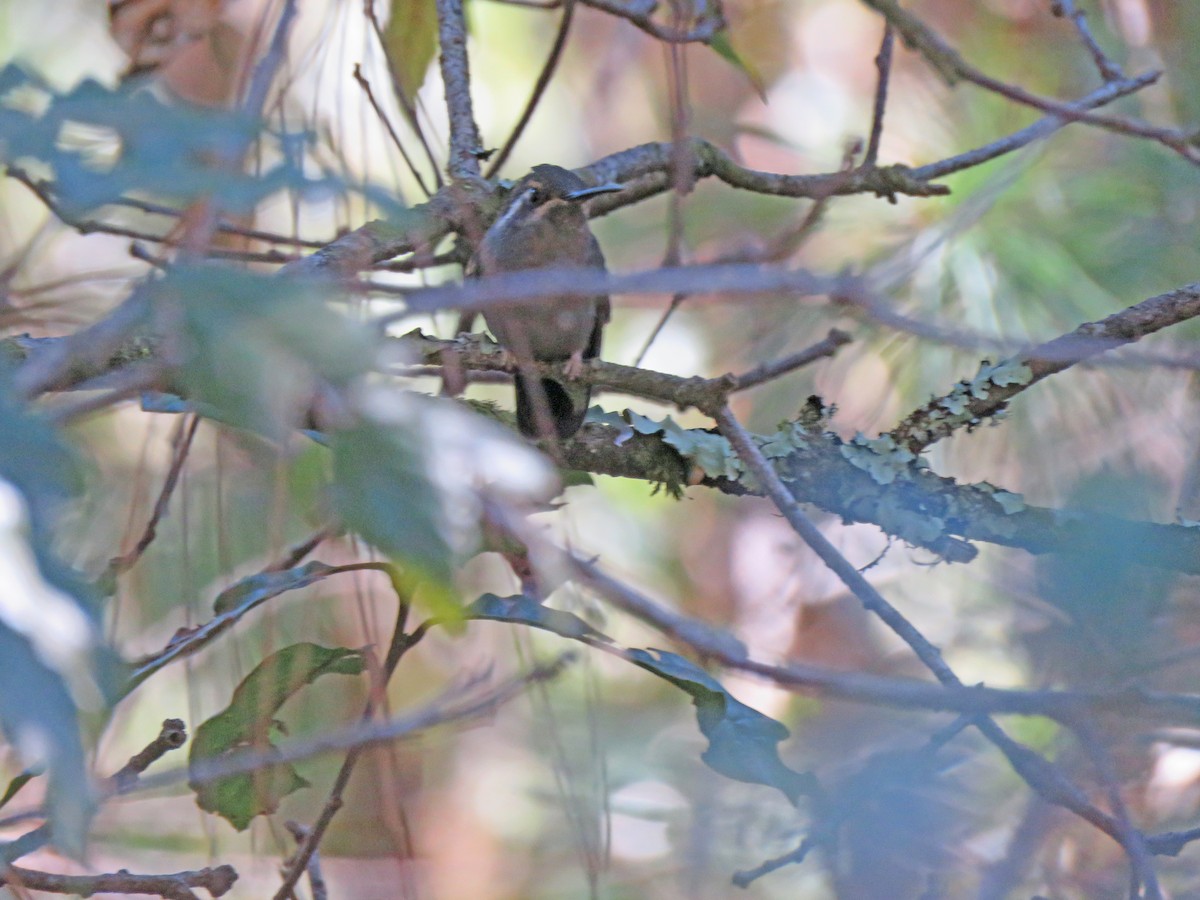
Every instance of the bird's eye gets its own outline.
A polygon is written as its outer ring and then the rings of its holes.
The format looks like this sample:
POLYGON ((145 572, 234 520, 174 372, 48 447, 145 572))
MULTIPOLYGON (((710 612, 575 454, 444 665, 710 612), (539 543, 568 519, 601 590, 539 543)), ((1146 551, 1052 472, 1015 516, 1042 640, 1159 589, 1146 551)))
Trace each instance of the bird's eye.
POLYGON ((531 188, 528 193, 528 199, 531 204, 535 206, 540 204, 543 201, 544 197, 543 193, 537 188, 531 188))

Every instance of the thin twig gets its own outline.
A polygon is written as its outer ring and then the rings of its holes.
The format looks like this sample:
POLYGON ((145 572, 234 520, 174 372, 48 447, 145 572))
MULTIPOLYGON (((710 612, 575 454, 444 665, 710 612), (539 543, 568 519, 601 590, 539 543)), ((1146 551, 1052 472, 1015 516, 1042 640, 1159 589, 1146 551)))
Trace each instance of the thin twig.
MULTIPOLYGON (((219 232, 270 243, 317 249, 327 244, 329 240, 310 239, 287 235, 236 225, 230 222, 221 222, 216 226, 219 232)), ((150 214, 170 217, 178 219, 182 217, 186 210, 141 198, 125 196, 109 200, 106 205, 131 208, 150 214)))
POLYGON ((311 535, 288 550, 283 557, 265 567, 262 572, 280 571, 295 567, 324 541, 338 534, 338 529, 331 527, 326 527, 318 530, 311 535))
POLYGON ((874 98, 871 129, 862 165, 866 167, 874 167, 877 162, 885 115, 894 43, 894 30, 890 22, 886 22, 880 49, 875 61, 878 74, 874 98))
POLYGON ((508 138, 491 162, 484 177, 489 179, 494 178, 508 158, 539 104, 560 62, 567 40, 575 8, 575 0, 562 0, 563 11, 551 50, 537 78, 529 99, 508 138))
MULTIPOLYGON (((317 750, 317 742, 309 742, 310 746, 299 747, 290 755, 286 747, 257 764, 256 768, 273 760, 290 761, 341 747, 350 748, 322 812, 294 856, 286 876, 274 895, 273 900, 287 900, 291 892, 341 804, 341 798, 357 759, 369 746, 412 734, 440 724, 475 717, 487 713, 521 693, 529 685, 556 677, 573 658, 572 654, 564 654, 549 665, 537 667, 524 675, 504 683, 479 700, 466 702, 456 708, 437 703, 431 704, 422 711, 378 725, 370 724, 369 715, 364 715, 359 727, 322 740, 317 750), (304 757, 295 757, 294 752, 304 751, 304 757)), ((405 650, 425 632, 415 632, 392 644, 385 670, 388 677, 405 650)), ((370 704, 367 714, 373 714, 374 707, 370 704)))
POLYGON ((653 19, 652 15, 658 5, 654 0, 579 0, 585 5, 627 20, 641 30, 662 41, 673 43, 706 43, 726 26, 718 4, 700 4, 703 12, 689 28, 679 27, 675 24, 663 25, 653 19))
MULTIPOLYGON (((687 145, 687 128, 690 117, 687 99, 686 51, 676 43, 669 43, 664 50, 667 60, 667 70, 671 107, 671 153, 668 174, 671 186, 668 209, 668 242, 660 267, 678 267, 682 261, 684 224, 683 217, 683 198, 694 186, 695 176, 691 170, 689 149, 687 145)), ((677 291, 635 355, 632 365, 636 367, 641 365, 650 349, 675 313, 688 296, 687 292, 677 291)), ((681 6, 675 3, 672 7, 672 22, 675 29, 681 25, 681 6)))
POLYGON ((773 380, 822 358, 833 356, 841 346, 851 342, 853 338, 845 332, 834 328, 820 341, 795 353, 774 361, 765 363, 742 374, 732 376, 731 392, 746 390, 773 380))
POLYGON ((1141 137, 1160 143, 1194 164, 1200 165, 1200 148, 1195 147, 1192 134, 1182 130, 1156 126, 1140 120, 1079 110, 1075 105, 1038 96, 1022 88, 989 76, 967 63, 939 34, 910 12, 900 7, 898 0, 862 0, 885 16, 909 46, 921 53, 929 64, 951 85, 958 80, 966 81, 1020 104, 1061 117, 1132 137, 1141 137))
MULTIPOLYGON (((343 794, 364 747, 355 745, 347 754, 330 790, 327 800, 316 820, 302 840, 286 871, 280 887, 275 894, 275 900, 286 900, 316 851, 323 836, 343 802, 343 794)), ((403 655, 419 640, 405 631, 410 610, 410 597, 399 595, 396 620, 379 682, 368 700, 360 718, 363 723, 371 722, 377 708, 377 697, 383 694, 403 655)))
POLYGON ((1051 10, 1054 15, 1070 19, 1093 60, 1102 78, 1107 82, 1119 81, 1125 77, 1121 67, 1108 56, 1100 46, 1088 24, 1086 14, 1076 6, 1074 0, 1052 0, 1051 10))
POLYGON ((170 499, 174 492, 200 422, 199 415, 193 414, 181 420, 174 441, 174 449, 170 466, 165 477, 164 482, 142 534, 130 551, 111 560, 108 567, 108 577, 115 577, 127 571, 136 563, 155 538, 157 534, 157 526, 166 513, 170 499))
MULTIPOLYGON (((406 95, 403 86, 399 81, 395 68, 389 65, 388 70, 393 84, 393 92, 410 127, 416 136, 424 151, 431 168, 435 183, 439 189, 445 184, 436 157, 422 128, 416 110, 406 95)), ((363 5, 375 36, 381 47, 387 47, 387 41, 376 12, 376 3, 368 2, 363 5)))
POLYGON ((167 753, 182 747, 187 741, 186 725, 183 720, 171 718, 164 721, 159 735, 144 748, 136 754, 119 770, 110 777, 112 789, 118 792, 125 792, 132 788, 140 776, 148 767, 167 753))
MULTIPOLYGON (((313 900, 328 900, 328 891, 321 868, 319 851, 314 850, 307 863, 306 870, 313 900)), ((297 822, 289 820, 285 823, 285 827, 298 844, 302 844, 307 840, 311 833, 306 827, 297 822)), ((285 865, 293 865, 293 861, 289 860, 285 865)))
POLYGON ((1073 729, 1083 749, 1094 765, 1107 794, 1110 807, 1120 828, 1120 839, 1130 862, 1132 887, 1129 900, 1162 900, 1163 896, 1145 836, 1133 823, 1129 809, 1122 796, 1119 780, 1111 754, 1102 737, 1090 723, 1080 721, 1074 724, 1073 729))
POLYGON ((352 76, 364 92, 379 121, 384 125, 394 145, 400 153, 410 172, 413 176, 421 190, 428 197, 432 193, 422 177, 392 125, 390 118, 386 115, 376 99, 369 82, 362 73, 360 64, 356 63, 352 72, 352 76))

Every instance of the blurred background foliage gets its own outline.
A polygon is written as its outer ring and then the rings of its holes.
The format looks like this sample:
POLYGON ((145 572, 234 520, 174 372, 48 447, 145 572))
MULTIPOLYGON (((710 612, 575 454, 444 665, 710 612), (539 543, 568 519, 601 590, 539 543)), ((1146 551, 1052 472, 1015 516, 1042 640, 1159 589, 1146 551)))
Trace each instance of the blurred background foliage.
MULTIPOLYGON (((725 780, 699 762, 705 743, 686 695, 624 662, 597 654, 472 728, 448 728, 366 755, 322 851, 335 894, 359 898, 730 897, 729 875, 796 847, 810 821, 768 788, 725 780)), ((1042 144, 947 178, 948 198, 837 198, 791 260, 821 273, 848 267, 882 273, 897 312, 1010 343, 1042 340, 1194 279, 1200 260, 1195 169, 1161 146, 1075 125, 1042 144)), ((845 816, 839 850, 759 879, 744 894, 763 898, 985 896, 989 883, 1057 897, 1123 897, 1127 874, 1117 845, 1063 815, 1042 810, 994 752, 967 734, 936 754, 916 755, 944 720, 798 697, 742 677, 724 677, 732 694, 793 729, 781 752, 789 767, 815 772, 845 816)), ((1182 689, 1195 680, 1196 594, 1192 579, 1142 571, 1121 558, 1052 557, 986 547, 972 566, 943 566, 867 527, 828 521, 825 532, 941 648, 965 682, 1007 686, 1139 684, 1182 689)), ((597 476, 537 521, 616 576, 736 634, 760 655, 883 674, 919 674, 897 640, 868 618, 766 503, 691 487, 679 501, 642 483, 597 476)), ((1160 521, 1200 518, 1194 375, 1184 368, 1132 365, 1076 367, 1020 397, 1003 424, 954 437, 928 454, 939 474, 992 483, 1044 506, 1070 505, 1160 521)), ((750 167, 789 173, 836 171, 849 144, 868 133, 882 20, 855 0, 728 0, 730 41, 752 76, 704 45, 682 47, 687 131, 717 143, 750 167)), ((177 630, 209 619, 215 595, 313 532, 328 516, 328 456, 306 440, 284 441, 284 452, 217 422, 203 421, 159 535, 104 609, 104 634, 127 660, 161 649, 177 630)), ((326 186, 316 194, 271 190, 241 221, 319 243, 423 194, 351 75, 358 64, 431 185, 432 173, 388 88, 388 60, 358 1, 304 2, 269 122, 276 134, 255 149, 252 173, 294 171, 326 186), (310 135, 299 156, 286 134, 310 135)), ((875 433, 1002 352, 920 339, 814 300, 744 296, 686 300, 643 358, 646 367, 688 376, 737 372, 811 343, 836 324, 857 338, 837 356, 736 399, 736 413, 760 432, 796 415, 810 393, 836 404, 834 431, 875 433)), ((239 89, 234 75, 268 3, 171 2, 175 36, 154 52, 138 41, 138 3, 126 2, 112 25, 95 2, 0 0, 0 56, 65 92, 90 78, 111 89, 137 58, 161 98, 219 108, 239 89)), ((98 771, 113 771, 172 715, 195 725, 226 707, 233 689, 267 653, 303 640, 350 648, 385 648, 396 601, 384 578, 360 571, 281 596, 217 644, 123 700, 93 749, 98 771)), ((579 6, 562 62, 501 176, 514 179, 539 162, 578 166, 639 143, 672 137, 668 51, 628 23, 579 6)), ((23 184, 0 181, 0 322, 8 333, 64 335, 112 307, 148 269, 125 236, 81 232, 57 220, 23 184)), ((214 860, 239 866, 238 896, 264 896, 290 843, 278 822, 315 815, 339 760, 323 756, 296 767, 316 789, 297 792, 243 835, 199 811, 184 788, 106 805, 94 825, 92 866, 175 869, 214 860)), ((179 418, 126 406, 84 420, 67 431, 88 467, 86 491, 62 520, 57 546, 68 563, 94 575, 138 538, 180 437, 179 418)), ((1073 99, 1099 83, 1075 32, 1040 0, 915 0, 909 5, 983 71, 1044 96, 1073 99)), ((1200 6, 1163 0, 1105 0, 1085 5, 1099 42, 1128 73, 1164 66, 1163 82, 1115 106, 1162 124, 1185 126, 1200 119, 1200 6)), ((879 162, 921 165, 989 142, 1038 118, 1035 113, 969 86, 947 89, 916 56, 898 47, 879 162)), ((473 100, 487 147, 503 143, 551 46, 561 11, 474 0, 468 7, 473 100)), ((479 621, 458 632, 435 631, 400 667, 387 696, 393 710, 415 707, 466 674, 496 678, 563 649, 559 636, 479 621)), ((802 220, 810 204, 733 190, 710 180, 682 198, 684 263, 715 260, 765 243, 802 220)), ((1114 741, 1130 805, 1161 829, 1192 822, 1200 802, 1200 750, 1133 737, 1114 741)), ((446 120, 427 0, 376 4, 400 78, 439 160, 445 158, 446 120)), ((593 226, 614 271, 659 266, 669 245, 670 196, 616 211, 593 226)), ((324 679, 281 709, 289 736, 315 735, 352 720, 366 695, 353 679, 324 679)), ((619 297, 603 358, 631 364, 669 297, 619 297)), ((664 640, 567 584, 553 601, 631 647, 664 640)), ((498 554, 479 554, 454 573, 461 597, 514 593, 519 583, 498 554)), ((1078 751, 1046 722, 1015 722, 1014 734, 1067 763, 1078 751)), ((1160 867, 1179 897, 1200 891, 1194 849, 1160 867)), ((106 221, 165 235, 172 221, 120 207, 106 221)), ((331 565, 364 558, 373 551, 348 537, 317 554, 331 565)), ((1153 347, 1186 352, 1197 328, 1183 324, 1153 347)), ((670 410, 604 395, 600 405, 661 416, 670 410)), ((451 315, 399 322, 450 336, 451 315)), ((455 280, 457 268, 377 278, 455 280)), ((473 387, 471 396, 509 403, 509 388, 473 387)), ((376 297, 353 306, 362 316, 388 307, 376 297)))

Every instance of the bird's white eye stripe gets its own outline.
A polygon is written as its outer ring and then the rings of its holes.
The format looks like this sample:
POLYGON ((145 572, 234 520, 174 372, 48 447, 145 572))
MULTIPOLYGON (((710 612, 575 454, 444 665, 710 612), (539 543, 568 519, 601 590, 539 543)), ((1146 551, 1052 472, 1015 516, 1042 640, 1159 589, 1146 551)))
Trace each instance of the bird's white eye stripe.
POLYGON ((532 202, 534 196, 537 192, 536 188, 530 187, 512 201, 507 209, 491 226, 491 230, 498 230, 507 227, 526 205, 532 202))

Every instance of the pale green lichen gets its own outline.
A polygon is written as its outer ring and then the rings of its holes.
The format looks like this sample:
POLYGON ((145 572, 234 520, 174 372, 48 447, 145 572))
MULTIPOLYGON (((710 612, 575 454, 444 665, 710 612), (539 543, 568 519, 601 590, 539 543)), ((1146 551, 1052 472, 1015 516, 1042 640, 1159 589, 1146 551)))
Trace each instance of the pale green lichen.
MULTIPOLYGON (((961 417, 967 412, 972 400, 983 401, 989 399, 994 388, 1028 384, 1033 380, 1033 373, 1029 366, 1022 362, 1011 360, 994 366, 985 360, 976 374, 972 379, 959 382, 949 394, 935 401, 928 414, 929 420, 934 421, 947 415, 940 410, 946 410, 951 416, 961 417)), ((979 418, 971 418, 970 425, 980 424, 979 418)))
POLYGON ((961 416, 966 410, 970 400, 970 397, 965 386, 959 383, 949 395, 938 400, 938 406, 948 410, 951 415, 956 416, 961 416))
POLYGON ((916 458, 915 454, 906 448, 898 445, 892 436, 887 434, 871 439, 858 432, 851 441, 843 444, 840 448, 841 455, 853 465, 865 471, 880 485, 888 485, 895 481, 899 475, 907 470, 916 458))
POLYGON ((888 534, 893 535, 915 546, 929 546, 945 535, 945 521, 940 517, 923 514, 906 507, 901 499, 889 493, 874 507, 878 526, 888 534))
POLYGON ((992 496, 995 501, 999 504, 1004 511, 1006 515, 1013 515, 1021 512, 1025 510, 1026 506, 1021 495, 1003 490, 997 490, 992 496))

